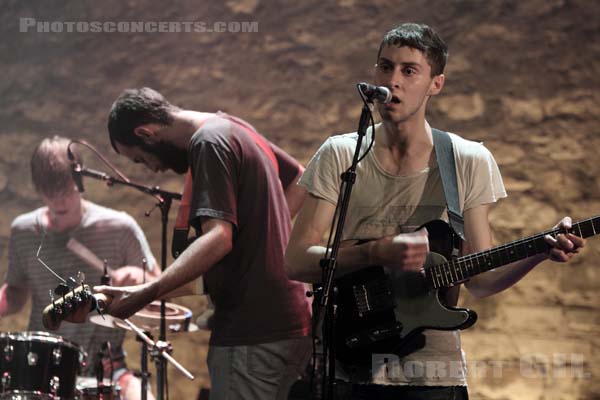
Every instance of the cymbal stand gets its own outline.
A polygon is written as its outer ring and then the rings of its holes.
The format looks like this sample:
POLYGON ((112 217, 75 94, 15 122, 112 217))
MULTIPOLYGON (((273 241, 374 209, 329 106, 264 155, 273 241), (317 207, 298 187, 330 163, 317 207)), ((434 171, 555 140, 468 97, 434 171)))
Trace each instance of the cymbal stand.
POLYGON ((189 371, 178 362, 169 354, 170 344, 166 342, 160 341, 155 342, 138 327, 128 319, 124 319, 125 325, 126 323, 146 345, 153 349, 156 355, 160 357, 169 362, 176 368, 187 378, 193 381, 195 378, 189 371))
MULTIPOLYGON (((93 150, 97 154, 117 173, 118 177, 114 177, 103 172, 85 168, 78 162, 74 162, 73 167, 73 173, 84 177, 88 177, 103 181, 110 187, 119 184, 132 187, 155 198, 157 202, 154 208, 158 207, 161 211, 161 270, 164 271, 167 265, 167 236, 168 214, 173 200, 181 200, 181 194, 167 191, 161 189, 157 186, 151 187, 139 184, 131 181, 116 169, 90 145, 81 139, 70 143, 79 143, 84 145, 93 150)), ((163 343, 167 344, 164 348, 159 348, 159 353, 163 357, 156 357, 157 383, 157 396, 158 400, 164 400, 165 386, 167 375, 165 359, 173 363, 177 363, 173 358, 169 359, 170 355, 165 351, 168 346, 166 339, 166 320, 165 318, 166 304, 165 300, 161 300, 160 314, 161 316, 159 344, 163 343)), ((155 349, 157 345, 144 334, 148 341, 143 340, 155 349)), ((140 336, 144 333, 136 328, 136 333, 140 336)), ((145 213, 148 217, 152 210, 145 213)), ((194 378, 187 372, 189 379, 194 378)))

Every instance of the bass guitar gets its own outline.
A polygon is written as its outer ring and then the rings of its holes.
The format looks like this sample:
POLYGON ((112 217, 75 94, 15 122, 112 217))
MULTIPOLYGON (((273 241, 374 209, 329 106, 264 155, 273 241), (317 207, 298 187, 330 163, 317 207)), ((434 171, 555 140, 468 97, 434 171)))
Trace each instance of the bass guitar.
POLYGON ((42 314, 42 321, 45 328, 52 331, 57 330, 60 326, 63 320, 71 319, 75 322, 83 322, 87 314, 91 311, 96 310, 101 313, 103 313, 112 300, 112 297, 99 293, 93 294, 90 287, 83 282, 77 286, 67 287, 63 287, 59 286, 54 292, 60 296, 57 300, 52 296, 52 302, 43 309, 42 314))

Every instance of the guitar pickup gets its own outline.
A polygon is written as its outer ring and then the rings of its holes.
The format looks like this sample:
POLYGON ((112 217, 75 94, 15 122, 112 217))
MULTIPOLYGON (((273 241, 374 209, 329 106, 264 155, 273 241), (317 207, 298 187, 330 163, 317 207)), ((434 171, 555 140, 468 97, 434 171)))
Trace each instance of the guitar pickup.
POLYGON ((392 322, 390 323, 384 324, 374 327, 374 328, 361 331, 353 335, 349 336, 345 339, 345 344, 350 348, 355 348, 365 346, 387 339, 397 336, 402 332, 403 328, 401 322, 392 322))
POLYGON ((369 339, 373 342, 379 341, 398 335, 402 330, 402 324, 398 322, 380 326, 376 328, 369 331, 369 339))

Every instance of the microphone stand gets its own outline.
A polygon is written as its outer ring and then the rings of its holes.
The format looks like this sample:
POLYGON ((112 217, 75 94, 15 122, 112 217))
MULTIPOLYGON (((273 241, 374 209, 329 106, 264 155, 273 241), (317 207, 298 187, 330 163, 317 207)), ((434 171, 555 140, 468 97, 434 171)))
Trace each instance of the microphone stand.
MULTIPOLYGON (((136 339, 140 344, 141 348, 140 355, 140 364, 141 372, 140 376, 141 382, 141 400, 147 400, 149 371, 148 373, 148 346, 146 342, 137 334, 136 339)), ((146 258, 142 258, 143 276, 143 283, 146 283, 146 278, 147 262, 146 258)), ((151 340, 150 332, 144 331, 144 332, 151 340)))
POLYGON ((314 316, 314 320, 317 328, 323 325, 323 354, 325 365, 323 371, 323 400, 335 399, 335 363, 336 359, 335 338, 335 326, 336 312, 334 280, 337 266, 337 258, 340 246, 351 194, 356 178, 356 170, 358 163, 361 159, 359 155, 369 122, 372 121, 372 101, 359 90, 364 102, 357 132, 358 137, 351 166, 341 175, 342 185, 338 198, 336 209, 329 236, 330 242, 333 234, 333 244, 329 246, 325 257, 320 260, 320 265, 323 270, 322 286, 319 291, 321 296, 318 308, 314 316))
MULTIPOLYGON (((167 236, 168 216, 173 200, 181 200, 181 194, 167 191, 161 189, 157 186, 151 187, 111 176, 103 172, 85 168, 78 163, 75 165, 74 170, 78 174, 100 180, 105 181, 108 186, 112 186, 118 184, 132 187, 142 192, 153 196, 157 201, 156 207, 160 208, 161 214, 161 270, 164 271, 167 266, 167 236)), ((163 400, 165 392, 167 379, 167 366, 165 358, 167 358, 166 350, 162 349, 159 351, 162 356, 155 359, 157 374, 157 400, 163 400)), ((159 343, 166 343, 166 301, 161 298, 160 315, 160 324, 159 343)), ((145 216, 149 216, 151 211, 148 211, 145 216)), ((137 329, 136 334, 140 335, 137 329)))

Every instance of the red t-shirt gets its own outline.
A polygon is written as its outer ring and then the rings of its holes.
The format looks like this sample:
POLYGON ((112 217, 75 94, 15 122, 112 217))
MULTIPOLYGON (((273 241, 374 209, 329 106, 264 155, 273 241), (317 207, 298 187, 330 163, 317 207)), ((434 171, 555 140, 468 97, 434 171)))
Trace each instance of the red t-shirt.
POLYGON ((284 269, 284 255, 291 231, 291 222, 283 188, 291 184, 299 172, 299 163, 276 146, 270 144, 278 163, 279 175, 268 156, 245 129, 226 114, 220 113, 214 118, 209 118, 193 136, 189 145, 189 157, 193 180, 193 193, 190 211, 190 224, 201 234, 200 217, 220 218, 233 224, 233 247, 230 253, 208 271, 204 276, 206 287, 215 305, 211 344, 224 346, 262 343, 302 336, 310 335, 310 304, 305 295, 306 284, 289 280, 284 269))

